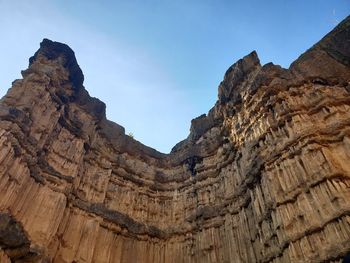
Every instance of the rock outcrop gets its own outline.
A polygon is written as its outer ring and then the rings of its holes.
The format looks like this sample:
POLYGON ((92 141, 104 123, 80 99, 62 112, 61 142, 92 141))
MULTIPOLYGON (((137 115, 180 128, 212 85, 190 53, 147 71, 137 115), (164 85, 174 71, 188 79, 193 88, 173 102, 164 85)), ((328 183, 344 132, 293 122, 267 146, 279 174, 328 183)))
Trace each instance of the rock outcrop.
POLYGON ((79 262, 148 262, 152 263, 175 262, 337 262, 350 250, 350 16, 323 39, 294 62, 288 70, 271 63, 262 66, 256 53, 252 52, 229 68, 219 86, 218 100, 209 113, 193 120, 189 137, 175 146, 170 154, 162 154, 125 135, 124 128, 106 119, 104 103, 90 96, 83 86, 83 75, 72 51, 67 45, 44 39, 39 49, 30 60, 29 68, 22 72, 23 78, 14 82, 12 87, 0 102, 0 262, 54 262, 58 263, 79 262))

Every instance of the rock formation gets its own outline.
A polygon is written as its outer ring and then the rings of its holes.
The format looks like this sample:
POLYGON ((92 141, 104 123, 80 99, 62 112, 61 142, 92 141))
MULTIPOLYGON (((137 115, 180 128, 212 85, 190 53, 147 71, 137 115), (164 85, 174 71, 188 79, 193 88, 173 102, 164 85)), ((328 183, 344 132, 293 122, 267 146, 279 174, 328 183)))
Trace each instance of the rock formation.
POLYGON ((30 60, 29 68, 22 72, 23 79, 14 81, 12 87, 0 102, 0 262, 53 262, 57 263, 80 262, 143 262, 147 263, 204 262, 339 262, 350 248, 350 16, 286 69, 271 63, 262 66, 255 51, 229 67, 219 87, 218 100, 209 113, 193 120, 188 138, 175 146, 170 154, 162 154, 125 135, 123 127, 106 119, 104 103, 90 96, 83 86, 83 75, 72 51, 67 45, 44 39, 39 49, 30 60))

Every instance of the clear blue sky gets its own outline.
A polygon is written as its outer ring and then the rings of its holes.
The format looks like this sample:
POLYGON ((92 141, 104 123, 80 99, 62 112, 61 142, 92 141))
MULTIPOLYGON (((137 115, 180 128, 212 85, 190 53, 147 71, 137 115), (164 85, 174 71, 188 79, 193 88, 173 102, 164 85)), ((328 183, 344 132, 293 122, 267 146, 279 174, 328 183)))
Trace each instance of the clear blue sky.
POLYGON ((20 78, 20 71, 28 66, 28 58, 34 54, 43 38, 47 38, 66 43, 75 51, 79 63, 85 75, 85 86, 91 95, 99 98, 107 104, 107 114, 108 118, 124 126, 127 133, 132 132, 137 140, 162 152, 168 152, 178 142, 187 137, 191 119, 209 110, 215 103, 217 96, 217 88, 227 68, 237 60, 253 50, 257 51, 262 63, 272 62, 286 67, 303 52, 310 47, 350 13, 350 0, 283 0, 267 1, 181 0, 134 0, 116 1, 60 0, 54 1, 34 0, 28 1, 0 0, 0 30, 1 34, 0 49, 0 96, 4 95, 14 79, 20 78))

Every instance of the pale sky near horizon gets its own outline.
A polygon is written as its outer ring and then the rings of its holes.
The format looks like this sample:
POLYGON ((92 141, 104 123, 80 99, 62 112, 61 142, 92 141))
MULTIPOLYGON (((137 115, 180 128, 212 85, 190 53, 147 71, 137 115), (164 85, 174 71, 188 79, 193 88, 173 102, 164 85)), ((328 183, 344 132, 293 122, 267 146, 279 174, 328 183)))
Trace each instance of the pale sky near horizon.
POLYGON ((321 38, 350 13, 350 0, 270 0, 265 1, 255 0, 224 1, 204 0, 127 0, 123 1, 55 0, 0 0, 0 30, 1 34, 0 49, 0 96, 5 95, 13 80, 21 78, 20 71, 27 68, 29 57, 34 54, 43 38, 66 43, 74 50, 85 77, 84 85, 91 95, 105 102, 107 106, 107 117, 125 127, 127 133, 131 132, 137 140, 162 152, 169 152, 176 143, 188 136, 191 119, 208 112, 217 99, 217 88, 228 67, 240 58, 254 50, 258 53, 262 64, 272 62, 286 67, 321 38))

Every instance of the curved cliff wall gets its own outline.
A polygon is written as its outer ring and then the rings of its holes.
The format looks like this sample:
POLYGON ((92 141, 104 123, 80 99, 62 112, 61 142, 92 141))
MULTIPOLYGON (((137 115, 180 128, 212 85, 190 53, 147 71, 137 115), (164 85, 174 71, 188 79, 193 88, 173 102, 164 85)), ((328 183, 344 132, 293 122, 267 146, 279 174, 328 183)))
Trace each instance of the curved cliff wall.
POLYGON ((257 54, 253 52, 231 66, 219 86, 218 100, 209 113, 193 120, 189 137, 175 146, 170 154, 162 154, 125 135, 123 127, 105 119, 105 104, 90 96, 83 86, 83 76, 72 50, 66 45, 45 39, 36 53, 30 60, 29 68, 22 72, 23 78, 14 82, 12 87, 0 102, 0 262, 147 262, 151 263, 176 262, 316 262, 340 261, 350 248, 350 18, 347 18, 329 34, 299 58, 287 70, 272 64, 260 65, 257 54))

